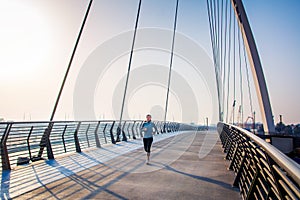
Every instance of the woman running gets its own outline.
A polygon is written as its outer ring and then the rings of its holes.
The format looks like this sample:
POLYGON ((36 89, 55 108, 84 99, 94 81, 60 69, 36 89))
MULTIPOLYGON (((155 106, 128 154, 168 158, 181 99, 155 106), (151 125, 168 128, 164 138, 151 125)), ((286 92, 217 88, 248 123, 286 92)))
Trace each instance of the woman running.
POLYGON ((143 138, 144 148, 147 153, 147 159, 146 163, 149 164, 150 158, 151 147, 153 140, 153 135, 156 131, 158 134, 157 128, 153 122, 151 120, 151 116, 149 113, 146 117, 146 121, 143 123, 142 128, 143 138))

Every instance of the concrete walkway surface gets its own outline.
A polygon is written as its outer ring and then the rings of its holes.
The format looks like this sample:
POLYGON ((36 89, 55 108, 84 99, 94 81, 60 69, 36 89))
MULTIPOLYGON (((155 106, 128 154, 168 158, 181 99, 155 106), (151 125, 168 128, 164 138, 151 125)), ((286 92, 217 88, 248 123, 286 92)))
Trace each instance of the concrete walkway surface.
POLYGON ((10 172, 2 171, 1 192, 2 199, 117 199, 241 199, 237 189, 232 187, 234 176, 233 172, 227 170, 228 164, 224 157, 218 135, 215 131, 205 132, 197 132, 187 131, 185 132, 164 134, 155 136, 151 156, 150 164, 146 164, 146 155, 142 147, 142 140, 133 140, 86 151, 72 154, 52 160, 42 161, 25 166, 20 167, 10 172))

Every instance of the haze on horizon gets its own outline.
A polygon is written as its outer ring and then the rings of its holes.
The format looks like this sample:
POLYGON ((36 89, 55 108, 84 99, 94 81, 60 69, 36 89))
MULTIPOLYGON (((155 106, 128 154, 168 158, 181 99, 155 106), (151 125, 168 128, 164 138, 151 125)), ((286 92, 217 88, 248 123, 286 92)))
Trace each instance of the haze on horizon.
MULTIPOLYGON (((1 93, 0 118, 7 120, 48 120, 52 111, 58 91, 66 69, 88 2, 80 0, 9 0, 1 0, 0 7, 0 21, 2 26, 0 32, 0 87, 1 93)), ((298 59, 300 51, 300 24, 299 1, 293 0, 288 3, 279 0, 270 1, 253 0, 244 2, 260 55, 267 83, 273 111, 275 124, 279 119, 279 115, 283 114, 283 119, 286 124, 300 122, 300 108, 298 104, 300 97, 298 86, 300 85, 300 68, 298 59)), ((73 119, 73 95, 77 76, 90 54, 100 45, 117 35, 133 29, 138 1, 110 0, 94 1, 93 6, 80 42, 55 118, 56 120, 73 119)), ((206 6, 206 1, 189 0, 191 1, 180 1, 179 8, 177 31, 192 39, 207 52, 208 56, 212 57, 206 6)), ((174 0, 161 1, 157 0, 143 0, 139 28, 155 27, 172 30, 175 4, 174 0)), ((143 118, 146 113, 152 111, 161 114, 163 105, 163 91, 159 90, 159 97, 155 97, 148 102, 139 104, 129 103, 131 109, 129 114, 131 118, 143 118), (144 109, 143 104, 147 104, 144 109)), ((108 94, 111 89, 107 84, 103 86, 99 83, 97 92, 95 96, 95 109, 98 117, 108 119, 115 118, 112 108, 103 104, 101 95, 108 94)), ((178 97, 174 94, 171 99, 171 108, 175 111, 167 116, 169 120, 180 120, 180 109, 178 97)), ((202 123, 212 110, 204 108, 208 99, 204 99, 204 105, 199 106, 199 119, 198 123, 202 123)), ((128 63, 128 57, 124 56, 112 64, 112 66, 122 66, 125 74, 128 63)), ((169 55, 165 53, 156 57, 160 61, 154 64, 168 65, 169 55)), ((141 61, 154 58, 143 58, 142 54, 136 57, 135 64, 143 65, 141 61)), ((259 113, 254 86, 252 87, 255 111, 259 113)), ((185 64, 177 58, 174 62, 175 69, 179 64, 185 64)), ((249 113, 249 105, 245 105, 245 119, 249 113)), ((139 100, 138 96, 132 96, 129 98, 139 100)), ((184 73, 177 67, 179 73, 184 73)), ((103 77, 109 80, 113 77, 103 77)), ((130 40, 127 47, 130 48, 130 40)))

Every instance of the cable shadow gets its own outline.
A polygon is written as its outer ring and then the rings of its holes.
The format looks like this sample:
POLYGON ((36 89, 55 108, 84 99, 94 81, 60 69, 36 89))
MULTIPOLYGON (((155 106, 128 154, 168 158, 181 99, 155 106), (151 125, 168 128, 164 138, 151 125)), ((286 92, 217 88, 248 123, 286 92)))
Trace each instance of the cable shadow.
POLYGON ((218 185, 224 188, 228 189, 232 189, 232 185, 224 182, 213 179, 206 177, 196 175, 188 173, 181 171, 178 170, 174 168, 169 165, 164 164, 164 163, 153 161, 152 161, 147 165, 149 166, 158 167, 162 167, 163 165, 163 169, 165 169, 175 173, 181 174, 185 176, 186 176, 199 180, 203 181, 217 185, 218 185))
POLYGON ((206 177, 196 175, 180 171, 168 165, 164 167, 166 168, 164 169, 171 171, 175 173, 181 174, 195 179, 210 183, 220 186, 226 189, 231 189, 231 190, 233 189, 232 185, 224 182, 213 179, 206 177))

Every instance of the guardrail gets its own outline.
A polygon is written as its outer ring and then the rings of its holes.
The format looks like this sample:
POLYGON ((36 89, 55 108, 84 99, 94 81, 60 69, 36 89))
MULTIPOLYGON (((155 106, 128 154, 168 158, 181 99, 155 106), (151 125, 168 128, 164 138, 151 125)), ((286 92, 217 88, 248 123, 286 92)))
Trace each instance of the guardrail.
MULTIPOLYGON (((121 141, 127 141, 127 139, 135 139, 143 137, 140 128, 143 122, 142 120, 133 120, 123 121, 120 125, 118 121, 111 120, 101 121, 58 121, 14 122, 0 122, 0 135, 1 139, 0 148, 1 164, 0 169, 6 170, 10 170, 13 165, 28 163, 31 161, 35 161, 45 159, 43 156, 44 148, 47 153, 47 159, 53 159, 55 154, 55 156, 72 152, 80 152, 84 149, 91 148, 98 148, 105 144, 114 144, 121 141)), ((175 122, 166 122, 154 121, 160 133, 178 131, 180 127, 180 124, 175 122)), ((187 129, 189 126, 181 126, 181 128, 187 129)))
POLYGON ((233 186, 239 187, 243 199, 300 199, 300 166, 273 146, 252 133, 239 127, 233 125, 222 123, 218 123, 218 130, 223 147, 226 154, 226 159, 230 161, 229 169, 234 171, 236 175, 233 186))

